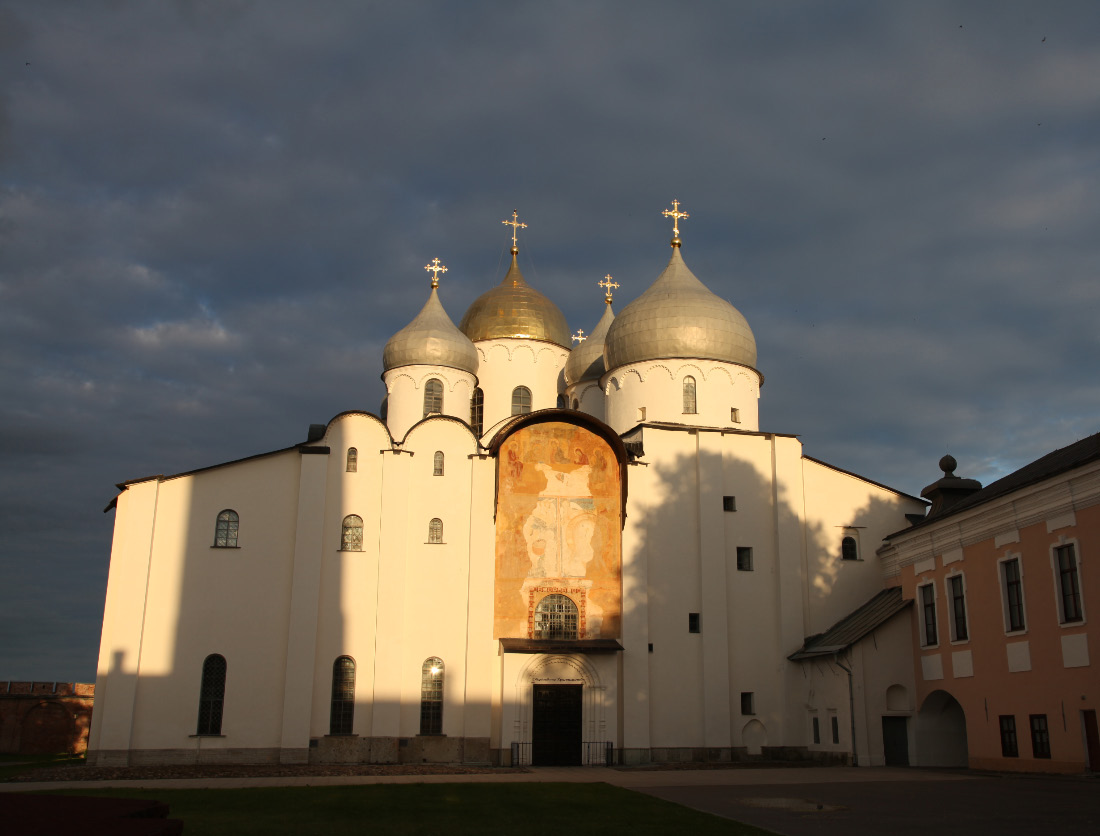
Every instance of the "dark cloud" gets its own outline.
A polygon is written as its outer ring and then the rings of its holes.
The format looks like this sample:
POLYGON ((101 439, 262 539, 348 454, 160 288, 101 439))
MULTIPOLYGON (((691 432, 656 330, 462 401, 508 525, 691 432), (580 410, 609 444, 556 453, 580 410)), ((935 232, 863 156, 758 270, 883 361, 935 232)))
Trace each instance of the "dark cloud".
POLYGON ((1093 189, 1099 125, 1100 23, 1089 3, 701 3, 617 2, 538 4, 206 2, 44 4, 0 1, 0 388, 0 557, 5 571, 0 677, 53 679, 93 677, 113 516, 100 514, 122 479, 186 470, 289 445, 344 408, 379 409, 381 346, 424 304, 426 260, 438 255, 450 268, 440 292, 453 320, 503 272, 509 243, 500 222, 516 207, 531 225, 522 235, 521 267, 562 308, 573 328, 592 329, 602 310, 597 280, 610 271, 620 283, 617 309, 643 291, 665 265, 669 230, 660 212, 674 196, 686 206, 684 257, 699 277, 745 313, 759 340, 763 428, 801 434, 808 454, 914 493, 937 477, 936 460, 950 450, 964 474, 987 481, 1097 429, 1098 190, 1093 189))

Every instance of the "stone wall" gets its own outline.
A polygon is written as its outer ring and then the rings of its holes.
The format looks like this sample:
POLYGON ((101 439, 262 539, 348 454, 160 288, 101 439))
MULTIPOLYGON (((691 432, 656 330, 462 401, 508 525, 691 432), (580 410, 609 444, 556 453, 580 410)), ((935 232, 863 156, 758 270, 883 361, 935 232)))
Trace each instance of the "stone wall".
POLYGON ((0 754, 83 754, 87 747, 95 684, 59 682, 0 681, 0 754))

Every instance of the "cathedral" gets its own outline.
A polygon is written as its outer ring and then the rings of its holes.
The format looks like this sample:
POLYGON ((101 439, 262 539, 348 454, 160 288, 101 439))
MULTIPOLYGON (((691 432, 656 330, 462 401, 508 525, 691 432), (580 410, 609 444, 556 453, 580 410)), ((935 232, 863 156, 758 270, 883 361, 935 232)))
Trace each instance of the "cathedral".
POLYGON ((168 763, 361 763, 586 764, 790 759, 882 765, 915 712, 911 614, 875 557, 885 538, 924 514, 925 502, 804 454, 798 437, 760 429, 758 405, 763 382, 753 331, 741 311, 709 290, 683 258, 679 224, 688 215, 673 201, 671 257, 645 292, 614 314, 612 276, 600 283, 606 301, 589 335, 572 336, 560 308, 526 281, 517 264, 519 215, 511 217, 511 265, 502 281, 477 298, 455 326, 440 300, 440 259, 430 262, 431 288, 423 308, 386 343, 381 363, 387 395, 380 416, 353 409, 309 429, 308 439, 279 450, 180 474, 138 479, 119 485, 89 753, 93 765, 168 763))

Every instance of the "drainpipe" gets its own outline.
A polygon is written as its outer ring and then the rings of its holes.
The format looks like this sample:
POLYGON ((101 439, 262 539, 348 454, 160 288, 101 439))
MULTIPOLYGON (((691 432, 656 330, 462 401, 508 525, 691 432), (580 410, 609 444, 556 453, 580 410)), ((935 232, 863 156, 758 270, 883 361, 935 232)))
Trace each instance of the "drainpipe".
POLYGON ((858 766, 858 759, 856 751, 856 727, 854 709, 854 697, 853 674, 852 670, 841 661, 839 650, 834 653, 834 659, 837 665, 847 673, 848 680, 850 721, 851 747, 851 764, 853 767, 858 766))

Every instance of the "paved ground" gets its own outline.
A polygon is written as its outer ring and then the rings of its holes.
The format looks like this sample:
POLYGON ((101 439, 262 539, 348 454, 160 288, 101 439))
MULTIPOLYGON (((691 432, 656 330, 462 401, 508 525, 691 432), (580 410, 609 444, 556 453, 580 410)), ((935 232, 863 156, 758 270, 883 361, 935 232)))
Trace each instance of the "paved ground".
POLYGON ((536 768, 524 773, 489 773, 458 775, 248 777, 117 781, 0 784, 0 792, 66 788, 91 789, 97 787, 217 788, 384 783, 521 782, 605 782, 769 829, 785 836, 852 836, 856 834, 962 836, 1031 836, 1053 832, 1081 834, 1100 833, 1100 779, 1092 777, 994 776, 975 773, 892 768, 801 767, 797 768, 685 770, 625 770, 598 768, 536 768))

